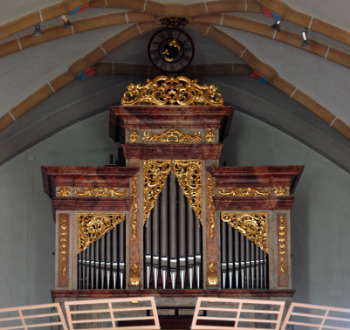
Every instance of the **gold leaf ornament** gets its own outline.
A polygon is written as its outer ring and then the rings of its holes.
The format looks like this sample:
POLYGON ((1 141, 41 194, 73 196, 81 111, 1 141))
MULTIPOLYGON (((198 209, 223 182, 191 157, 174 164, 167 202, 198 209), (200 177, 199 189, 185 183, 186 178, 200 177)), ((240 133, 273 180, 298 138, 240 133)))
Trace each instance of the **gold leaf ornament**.
POLYGON ((268 213, 264 212, 252 213, 228 212, 221 212, 221 220, 228 223, 231 226, 237 230, 258 246, 264 251, 268 254, 268 213))
POLYGON ((163 76, 158 76, 152 80, 148 79, 145 85, 131 83, 127 86, 127 90, 124 94, 121 100, 121 105, 146 105, 144 104, 155 105, 222 105, 224 102, 223 98, 214 85, 207 86, 207 84, 199 85, 196 80, 192 80, 184 76, 171 77, 163 76))

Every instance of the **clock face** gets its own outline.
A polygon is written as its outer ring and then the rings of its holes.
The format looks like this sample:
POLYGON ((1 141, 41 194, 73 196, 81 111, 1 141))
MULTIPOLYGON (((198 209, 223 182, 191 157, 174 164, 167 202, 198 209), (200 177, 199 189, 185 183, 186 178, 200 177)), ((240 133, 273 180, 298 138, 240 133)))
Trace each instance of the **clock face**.
POLYGON ((188 67, 192 61, 194 53, 194 47, 191 38, 182 30, 174 28, 165 28, 160 30, 154 34, 149 43, 148 50, 149 56, 152 63, 161 70, 168 73, 181 71, 188 67))

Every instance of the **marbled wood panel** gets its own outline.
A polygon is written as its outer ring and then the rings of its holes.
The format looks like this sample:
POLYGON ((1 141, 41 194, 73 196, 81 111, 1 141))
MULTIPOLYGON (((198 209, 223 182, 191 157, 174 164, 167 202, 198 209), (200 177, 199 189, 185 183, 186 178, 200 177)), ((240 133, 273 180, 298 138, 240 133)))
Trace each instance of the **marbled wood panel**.
POLYGON ((272 289, 268 290, 262 289, 247 289, 249 290, 241 289, 199 289, 183 290, 179 289, 175 290, 165 289, 167 290, 52 290, 53 300, 65 298, 77 299, 84 298, 111 298, 137 296, 171 297, 220 297, 243 298, 249 297, 254 298, 263 298, 270 297, 274 298, 293 297, 295 290, 289 289, 272 289))
POLYGON ((277 242, 278 264, 278 287, 289 287, 289 274, 290 276, 289 267, 289 262, 290 262, 289 258, 288 237, 289 237, 288 232, 288 218, 286 213, 277 213, 277 242))
POLYGON ((219 160, 221 156, 221 152, 224 145, 221 144, 152 144, 153 145, 146 144, 123 144, 122 146, 126 158, 129 159, 212 159, 219 160))
POLYGON ((123 142, 124 135, 119 133, 127 128, 157 129, 176 128, 220 128, 222 119, 229 117, 234 108, 231 106, 112 106, 110 114, 110 135, 114 140, 123 142))
POLYGON ((292 193, 302 173, 304 166, 276 166, 232 167, 224 166, 226 167, 210 166, 205 169, 215 178, 217 187, 267 187, 288 186, 292 193))
POLYGON ((69 287, 69 229, 70 221, 69 214, 63 213, 58 214, 58 220, 57 243, 58 253, 57 276, 57 287, 69 287))
POLYGON ((213 201, 213 197, 215 192, 215 186, 213 178, 207 172, 206 177, 206 219, 205 223, 206 227, 206 248, 207 252, 206 256, 207 274, 207 286, 213 288, 218 288, 219 284, 219 274, 218 267, 220 264, 218 249, 218 237, 217 233, 218 229, 218 225, 216 217, 216 213, 213 201))
POLYGON ((116 166, 100 167, 69 166, 68 166, 45 166, 41 167, 45 191, 50 197, 54 197, 56 194, 56 187, 61 186, 77 187, 81 188, 84 187, 88 188, 95 187, 125 188, 129 187, 130 178, 138 172, 139 168, 137 167, 120 167, 116 166))
POLYGON ((245 197, 236 198, 228 197, 213 197, 215 207, 218 211, 241 210, 273 210, 277 209, 286 210, 292 209, 291 208, 295 197, 267 197, 263 198, 245 197))
POLYGON ((71 197, 67 198, 52 198, 53 206, 55 210, 73 210, 96 211, 111 211, 109 210, 118 211, 129 211, 132 204, 132 197, 117 198, 111 199, 105 198, 101 199, 97 198, 88 198, 90 199, 82 198, 71 197))

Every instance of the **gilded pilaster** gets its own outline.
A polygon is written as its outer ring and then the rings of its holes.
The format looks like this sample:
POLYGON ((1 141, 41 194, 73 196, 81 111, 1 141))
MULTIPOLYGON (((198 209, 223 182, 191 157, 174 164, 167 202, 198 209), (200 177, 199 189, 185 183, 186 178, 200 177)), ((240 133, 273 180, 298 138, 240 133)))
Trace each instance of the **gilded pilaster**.
POLYGON ((57 278, 57 287, 69 287, 69 278, 70 274, 69 269, 69 254, 70 248, 69 250, 70 244, 69 236, 70 230, 70 221, 69 214, 65 213, 61 213, 58 217, 58 243, 56 246, 58 247, 57 278))
POLYGON ((215 191, 215 182, 211 175, 207 173, 206 176, 206 203, 205 201, 206 209, 206 220, 205 224, 206 228, 206 233, 205 237, 206 243, 206 249, 207 253, 206 258, 207 269, 206 267, 207 275, 207 284, 208 288, 217 288, 219 284, 219 272, 218 265, 221 265, 218 261, 219 256, 218 249, 218 232, 216 216, 216 212, 213 200, 214 195, 215 191))
POLYGON ((128 244, 129 248, 129 277, 128 284, 130 288, 139 288, 141 280, 140 266, 141 258, 140 243, 142 239, 142 231, 138 228, 140 228, 140 210, 139 206, 140 202, 139 193, 139 183, 140 179, 138 174, 131 179, 131 196, 133 200, 129 218, 130 218, 128 232, 129 230, 129 240, 128 244))

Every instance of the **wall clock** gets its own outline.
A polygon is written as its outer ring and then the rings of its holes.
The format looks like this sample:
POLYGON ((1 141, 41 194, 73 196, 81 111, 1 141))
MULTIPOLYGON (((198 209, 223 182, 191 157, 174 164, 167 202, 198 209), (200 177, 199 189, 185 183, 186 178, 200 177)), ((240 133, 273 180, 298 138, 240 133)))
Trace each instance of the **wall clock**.
POLYGON ((194 54, 194 47, 193 42, 189 35, 180 29, 174 28, 163 28, 155 33, 150 40, 148 47, 148 52, 151 63, 164 72, 169 73, 176 73, 183 70, 189 66, 192 61, 194 54))

